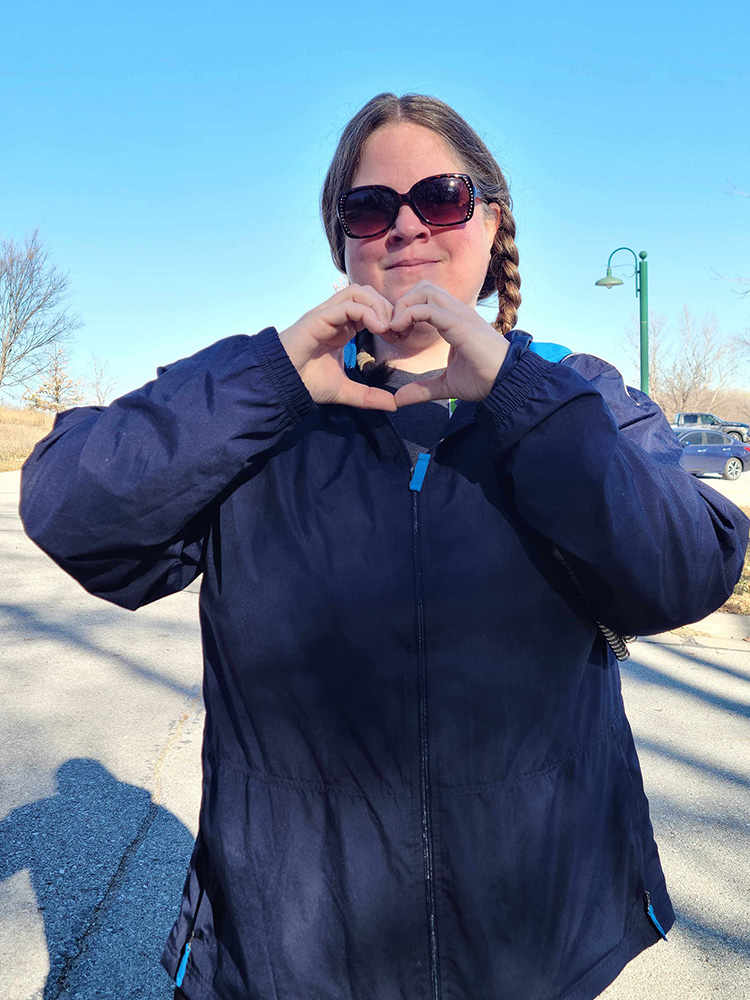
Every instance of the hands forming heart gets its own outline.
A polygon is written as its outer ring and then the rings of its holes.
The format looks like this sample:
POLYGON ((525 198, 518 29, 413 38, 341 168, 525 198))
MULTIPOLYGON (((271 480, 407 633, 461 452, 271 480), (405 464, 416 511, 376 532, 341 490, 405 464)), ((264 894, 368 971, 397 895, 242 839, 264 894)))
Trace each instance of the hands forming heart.
POLYGON ((507 341, 472 308, 430 282, 421 281, 392 304, 371 286, 350 285, 304 315, 279 335, 282 344, 315 402, 349 405, 361 408, 394 411, 399 407, 435 399, 456 398, 469 401, 484 399, 491 389, 508 349, 507 341), (430 323, 450 346, 447 365, 440 375, 408 383, 395 393, 354 382, 344 372, 342 361, 343 348, 360 330, 365 329, 391 343, 407 335, 415 323, 430 323))

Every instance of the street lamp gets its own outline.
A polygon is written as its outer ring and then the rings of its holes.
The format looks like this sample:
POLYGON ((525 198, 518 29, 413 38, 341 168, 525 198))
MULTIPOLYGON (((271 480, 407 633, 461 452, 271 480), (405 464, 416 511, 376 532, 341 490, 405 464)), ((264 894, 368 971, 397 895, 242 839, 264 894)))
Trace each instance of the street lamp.
POLYGON ((610 288, 623 284, 622 280, 612 275, 611 261, 615 254, 623 250, 630 252, 633 256, 635 261, 635 295, 639 298, 640 310, 640 369, 641 391, 648 394, 649 388, 648 327, 648 278, 647 251, 642 251, 636 256, 635 252, 629 247, 620 247, 610 254, 607 264, 606 276, 596 281, 595 285, 610 288))

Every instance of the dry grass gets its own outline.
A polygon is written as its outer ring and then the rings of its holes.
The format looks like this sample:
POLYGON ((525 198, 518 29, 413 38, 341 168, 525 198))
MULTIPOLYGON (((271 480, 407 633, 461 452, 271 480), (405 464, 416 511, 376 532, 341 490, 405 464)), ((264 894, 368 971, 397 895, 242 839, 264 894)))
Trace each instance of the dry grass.
MULTIPOLYGON (((750 548, 748 548, 745 558, 743 571, 734 591, 732 596, 720 610, 738 614, 750 614, 750 548)), ((750 507, 742 507, 743 512, 750 518, 750 507)))
POLYGON ((0 406, 0 471, 19 469, 37 442, 48 433, 52 426, 53 418, 50 414, 32 410, 0 406))

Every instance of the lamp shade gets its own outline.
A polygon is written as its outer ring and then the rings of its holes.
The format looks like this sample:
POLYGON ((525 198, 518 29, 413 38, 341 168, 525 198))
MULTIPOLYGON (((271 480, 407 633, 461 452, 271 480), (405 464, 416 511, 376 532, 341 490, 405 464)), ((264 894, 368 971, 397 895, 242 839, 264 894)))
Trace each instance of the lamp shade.
POLYGON ((611 268, 607 268, 606 276, 596 281, 594 285, 610 288, 624 284, 622 280, 612 275, 611 268))

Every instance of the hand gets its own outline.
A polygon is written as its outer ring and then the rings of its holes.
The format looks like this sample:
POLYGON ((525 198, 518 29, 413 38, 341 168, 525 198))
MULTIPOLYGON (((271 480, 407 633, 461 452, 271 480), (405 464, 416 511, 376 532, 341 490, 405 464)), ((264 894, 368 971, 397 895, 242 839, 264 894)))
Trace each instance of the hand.
POLYGON ((315 402, 342 404, 361 408, 395 411, 397 407, 393 394, 385 390, 366 386, 352 380, 345 374, 343 364, 343 348, 359 331, 366 328, 374 334, 381 335, 389 329, 393 307, 383 296, 370 286, 350 285, 307 313, 279 335, 281 343, 315 402))
POLYGON ((415 381, 398 389, 394 398, 398 407, 434 399, 457 398, 468 401, 483 400, 490 392, 508 350, 507 340, 480 317, 474 309, 461 302, 442 289, 426 281, 421 281, 402 296, 395 304, 390 322, 390 333, 396 336, 405 334, 416 322, 426 322, 432 325, 450 346, 447 365, 441 375, 428 379, 415 381))

